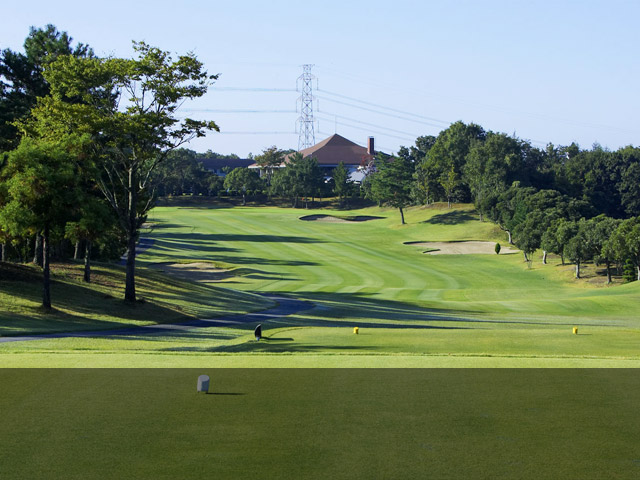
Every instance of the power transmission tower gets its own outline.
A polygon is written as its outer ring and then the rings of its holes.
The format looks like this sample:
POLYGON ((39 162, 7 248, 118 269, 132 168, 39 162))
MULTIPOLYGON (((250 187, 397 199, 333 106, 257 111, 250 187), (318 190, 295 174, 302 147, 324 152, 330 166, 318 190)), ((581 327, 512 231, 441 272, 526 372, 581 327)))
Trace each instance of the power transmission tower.
POLYGON ((312 81, 316 78, 311 72, 313 65, 306 63, 303 67, 303 74, 297 80, 297 90, 298 88, 298 82, 302 83, 301 95, 298 99, 300 103, 300 116, 297 120, 299 131, 298 151, 315 145, 314 119, 313 114, 313 102, 315 98, 312 93, 312 81))

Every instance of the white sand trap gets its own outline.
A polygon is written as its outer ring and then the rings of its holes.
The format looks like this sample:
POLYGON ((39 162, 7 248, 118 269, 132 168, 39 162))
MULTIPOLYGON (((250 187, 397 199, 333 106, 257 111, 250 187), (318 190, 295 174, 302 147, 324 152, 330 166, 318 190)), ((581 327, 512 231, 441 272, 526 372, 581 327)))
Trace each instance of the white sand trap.
POLYGON ((349 223, 349 221, 338 217, 327 215, 307 215, 309 216, 300 217, 300 220, 306 221, 310 221, 330 223, 349 223))
MULTIPOLYGON (((451 254, 491 254, 495 255, 495 243, 483 241, 464 241, 462 242, 409 242, 406 244, 428 248, 424 253, 432 255, 451 254)), ((519 250, 501 244, 500 254, 517 253, 519 250)))
POLYGON ((195 262, 186 264, 176 263, 161 263, 151 264, 150 267, 157 269, 174 276, 184 279, 208 283, 219 282, 234 275, 227 269, 216 268, 213 264, 204 262, 195 262))

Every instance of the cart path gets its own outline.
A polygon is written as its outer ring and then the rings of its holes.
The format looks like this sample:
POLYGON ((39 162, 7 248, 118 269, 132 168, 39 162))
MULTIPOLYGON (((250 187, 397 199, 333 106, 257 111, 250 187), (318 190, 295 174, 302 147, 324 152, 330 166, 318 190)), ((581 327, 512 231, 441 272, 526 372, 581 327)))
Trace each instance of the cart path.
POLYGON ((265 295, 263 296, 278 303, 275 307, 257 312, 226 316, 210 319, 196 319, 181 323, 167 324, 158 324, 143 326, 128 327, 120 329, 96 331, 87 331, 20 336, 0 337, 0 343, 62 338, 106 337, 125 336, 155 335, 177 331, 187 331, 202 328, 228 326, 244 324, 259 324, 277 318, 285 317, 315 307, 313 303, 281 296, 265 295))

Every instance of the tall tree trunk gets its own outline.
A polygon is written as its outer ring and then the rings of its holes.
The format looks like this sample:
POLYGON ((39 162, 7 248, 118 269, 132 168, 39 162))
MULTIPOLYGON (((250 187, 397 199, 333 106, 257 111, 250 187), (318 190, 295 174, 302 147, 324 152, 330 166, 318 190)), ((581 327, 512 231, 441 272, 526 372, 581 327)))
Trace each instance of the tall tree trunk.
POLYGON ((84 272, 83 281, 90 284, 91 279, 90 262, 91 248, 92 244, 90 240, 87 239, 85 245, 84 268, 84 272))
POLYGON ((125 301, 135 302, 136 298, 135 285, 135 266, 136 244, 136 237, 135 232, 130 231, 128 234, 128 248, 126 264, 125 296, 125 301))
POLYGON ((80 240, 77 240, 75 243, 74 256, 74 260, 79 260, 80 256, 80 240))
POLYGON ((607 284, 608 284, 612 283, 612 279, 610 266, 610 262, 608 261, 606 262, 607 280, 607 284))
POLYGON ((4 243, 0 244, 1 256, 1 260, 2 262, 6 262, 7 256, 7 246, 6 242, 2 242, 4 243))
POLYGON ((547 263, 547 251, 545 250, 543 250, 543 258, 542 263, 546 265, 547 263))
POLYGON ((564 255, 563 253, 559 254, 561 255, 561 262, 564 267, 565 264, 564 255))
POLYGON ((511 231, 508 230, 506 231, 508 235, 508 243, 511 245, 513 245, 512 236, 511 231))
POLYGON ((136 246, 136 218, 137 196, 136 194, 137 182, 135 169, 133 167, 129 169, 129 185, 128 213, 129 215, 127 228, 128 240, 128 249, 126 265, 125 296, 125 301, 132 302, 136 302, 135 281, 135 268, 136 246))
POLYGON ((245 206, 246 206, 246 195, 244 192, 242 196, 243 201, 242 205, 245 206))
POLYGON ((640 263, 637 267, 637 280, 640 281, 640 263))
POLYGON ((43 240, 43 301, 42 305, 45 309, 50 310, 51 308, 50 281, 50 252, 49 229, 47 224, 44 229, 43 240))
POLYGON ((529 259, 527 253, 524 251, 523 250, 524 258, 525 262, 529 262, 529 259))
POLYGON ((42 235, 38 233, 35 238, 35 242, 34 253, 33 263, 42 267, 43 265, 43 254, 42 235))
POLYGON ((576 279, 580 279, 581 278, 580 273, 580 262, 578 261, 576 262, 575 271, 575 277, 576 279))
POLYGON ((405 224, 405 220, 404 216, 403 209, 402 207, 399 207, 399 209, 401 217, 401 224, 403 225, 405 224))

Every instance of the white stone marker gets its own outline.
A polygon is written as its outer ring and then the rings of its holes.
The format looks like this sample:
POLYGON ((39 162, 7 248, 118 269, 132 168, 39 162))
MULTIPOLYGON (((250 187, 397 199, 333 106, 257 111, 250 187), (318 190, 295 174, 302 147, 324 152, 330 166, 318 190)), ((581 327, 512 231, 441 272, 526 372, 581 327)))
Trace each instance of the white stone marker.
POLYGON ((197 388, 197 392, 201 392, 208 393, 210 380, 209 376, 205 375, 201 375, 198 377, 197 388))

